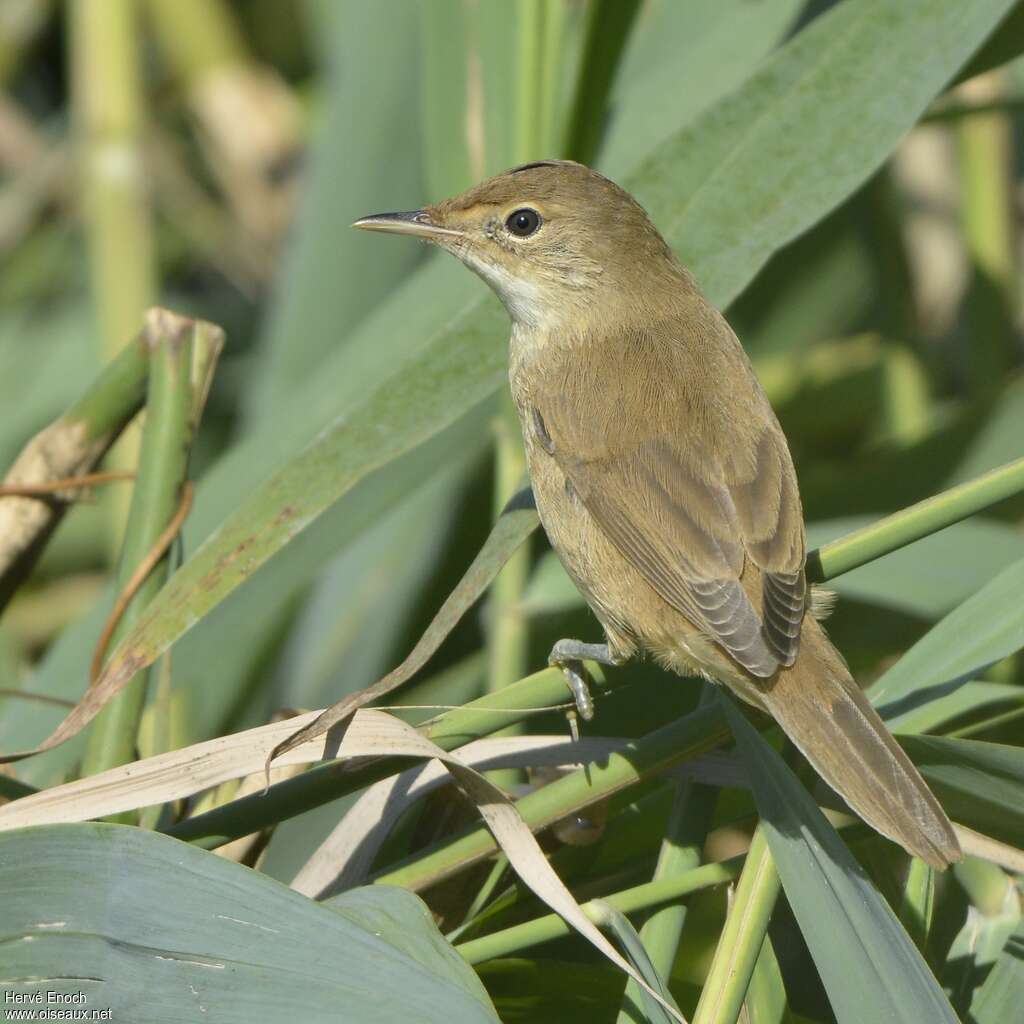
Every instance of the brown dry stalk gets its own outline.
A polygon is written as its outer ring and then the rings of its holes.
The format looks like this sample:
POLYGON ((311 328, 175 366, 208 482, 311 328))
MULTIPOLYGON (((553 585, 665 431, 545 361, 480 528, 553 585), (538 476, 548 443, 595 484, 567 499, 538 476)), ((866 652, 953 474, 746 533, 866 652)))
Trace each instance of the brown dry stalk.
POLYGON ((112 635, 132 598, 173 543, 190 511, 194 493, 193 481, 184 481, 179 506, 174 516, 145 557, 139 564, 120 593, 100 635, 90 666, 90 687, 94 685, 100 674, 112 635))
POLYGON ((0 485, 0 497, 43 497, 67 491, 72 491, 110 482, 135 480, 136 472, 128 470, 112 470, 67 477, 61 479, 29 484, 0 485))

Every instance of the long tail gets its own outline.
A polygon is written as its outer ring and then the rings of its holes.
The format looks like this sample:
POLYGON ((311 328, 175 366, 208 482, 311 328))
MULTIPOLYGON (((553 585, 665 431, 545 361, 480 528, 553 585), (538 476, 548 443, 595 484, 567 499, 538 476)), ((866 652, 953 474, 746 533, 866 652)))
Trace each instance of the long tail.
POLYGON ((950 822, 933 794, 851 677, 843 661, 816 621, 808 614, 802 627, 800 656, 791 668, 782 670, 758 696, 765 707, 824 780, 874 829, 901 845, 906 850, 939 870, 962 858, 962 852, 950 822))

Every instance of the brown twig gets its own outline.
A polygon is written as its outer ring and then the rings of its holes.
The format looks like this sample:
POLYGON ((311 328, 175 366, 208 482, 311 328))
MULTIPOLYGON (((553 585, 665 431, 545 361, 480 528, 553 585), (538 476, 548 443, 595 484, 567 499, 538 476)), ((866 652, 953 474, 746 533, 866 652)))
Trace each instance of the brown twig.
POLYGON ((191 481, 185 481, 179 506, 173 518, 136 569, 120 593, 100 635, 90 666, 90 686, 95 683, 100 674, 112 634, 128 605, 139 588, 166 553, 175 539, 190 511, 195 487, 191 481))
POLYGON ((85 488, 109 482, 134 480, 136 475, 134 471, 126 470, 112 470, 100 472, 90 473, 40 483, 15 485, 0 485, 0 497, 41 497, 62 492, 85 488))

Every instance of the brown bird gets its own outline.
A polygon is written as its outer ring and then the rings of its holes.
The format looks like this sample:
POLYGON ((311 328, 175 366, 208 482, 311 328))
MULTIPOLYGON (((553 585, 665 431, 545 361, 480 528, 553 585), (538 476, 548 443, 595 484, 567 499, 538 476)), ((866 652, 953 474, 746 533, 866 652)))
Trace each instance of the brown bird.
POLYGON ((519 415, 538 512, 553 548, 605 629, 606 644, 559 640, 550 657, 578 685, 584 657, 612 665, 648 652, 667 668, 724 684, 742 699, 771 714, 822 777, 869 825, 938 869, 962 856, 952 825, 918 773, 864 696, 809 609, 803 517, 796 478, 785 436, 736 336, 720 312, 709 303, 635 200, 607 178, 576 162, 544 161, 515 168, 442 203, 414 212, 372 215, 356 222, 355 227, 422 237, 451 252, 492 286, 511 315, 510 384, 519 415))

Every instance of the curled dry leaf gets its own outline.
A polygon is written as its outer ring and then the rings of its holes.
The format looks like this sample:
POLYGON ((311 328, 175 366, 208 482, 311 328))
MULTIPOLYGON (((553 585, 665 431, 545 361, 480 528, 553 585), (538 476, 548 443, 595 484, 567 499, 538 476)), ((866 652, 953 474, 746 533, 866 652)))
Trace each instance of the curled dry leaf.
MULTIPOLYGON (((294 877, 290 887, 313 898, 322 899, 360 884, 364 881, 380 847, 398 819, 412 803, 452 780, 440 762, 432 761, 411 768, 374 784, 365 791, 294 877)), ((574 741, 564 736, 517 736, 478 740, 458 749, 458 755, 463 762, 480 771, 502 768, 529 768, 568 765, 604 757, 623 748, 628 741, 622 739, 588 738, 574 741)))

